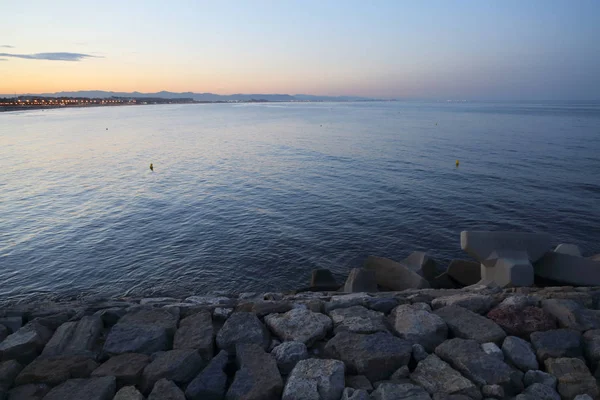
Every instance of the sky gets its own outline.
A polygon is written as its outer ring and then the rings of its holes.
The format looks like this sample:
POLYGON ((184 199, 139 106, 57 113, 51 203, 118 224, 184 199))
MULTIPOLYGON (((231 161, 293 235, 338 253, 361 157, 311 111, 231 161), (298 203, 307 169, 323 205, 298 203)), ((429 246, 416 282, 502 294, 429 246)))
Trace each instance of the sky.
POLYGON ((600 100, 600 0, 455 0, 374 1, 328 0, 136 1, 0 0, 0 93, 37 93, 79 90, 209 92, 222 94, 245 93, 271 93, 362 96, 381 98, 479 100, 600 100))

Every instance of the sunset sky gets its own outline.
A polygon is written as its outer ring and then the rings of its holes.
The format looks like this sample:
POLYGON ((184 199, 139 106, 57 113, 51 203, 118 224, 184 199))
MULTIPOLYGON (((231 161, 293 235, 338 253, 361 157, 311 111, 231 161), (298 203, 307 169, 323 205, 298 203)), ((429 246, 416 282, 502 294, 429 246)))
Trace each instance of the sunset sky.
POLYGON ((335 95, 352 95, 391 98, 518 100, 581 100, 600 99, 600 0, 510 0, 494 1, 468 0, 312 1, 149 1, 0 1, 0 94, 38 93, 68 90, 158 91, 232 93, 273 93, 335 95))

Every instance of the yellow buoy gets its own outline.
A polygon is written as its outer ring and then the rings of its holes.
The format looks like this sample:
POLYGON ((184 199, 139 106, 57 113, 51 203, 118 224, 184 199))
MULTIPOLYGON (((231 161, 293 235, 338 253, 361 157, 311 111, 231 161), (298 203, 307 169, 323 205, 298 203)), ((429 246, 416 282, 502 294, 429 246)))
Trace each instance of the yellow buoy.
POLYGON ((459 160, 456 160, 456 167, 460 166, 459 165, 459 160))
POLYGON ((153 171, 153 165, 151 162, 150 166, 150 170, 153 171))

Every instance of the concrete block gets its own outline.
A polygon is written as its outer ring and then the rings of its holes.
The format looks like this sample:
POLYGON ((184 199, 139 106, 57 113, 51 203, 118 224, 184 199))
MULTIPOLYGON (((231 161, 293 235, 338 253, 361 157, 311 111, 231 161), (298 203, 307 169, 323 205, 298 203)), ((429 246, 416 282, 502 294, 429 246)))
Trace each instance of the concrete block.
POLYGON ((544 233, 501 232, 489 231, 463 231, 461 234, 461 248, 478 260, 482 261, 490 257, 494 251, 503 250, 507 250, 522 251, 527 253, 530 262, 534 262, 543 256, 547 251, 551 249, 551 236, 544 233))
POLYGON ((582 254, 578 246, 573 244, 559 244, 554 250, 554 252, 559 253, 572 255, 573 256, 582 257, 582 254))
POLYGON ((591 259, 571 255, 562 253, 548 252, 538 261, 534 265, 535 274, 543 278, 547 279, 568 285, 585 286, 596 286, 600 285, 600 261, 595 261, 591 259))

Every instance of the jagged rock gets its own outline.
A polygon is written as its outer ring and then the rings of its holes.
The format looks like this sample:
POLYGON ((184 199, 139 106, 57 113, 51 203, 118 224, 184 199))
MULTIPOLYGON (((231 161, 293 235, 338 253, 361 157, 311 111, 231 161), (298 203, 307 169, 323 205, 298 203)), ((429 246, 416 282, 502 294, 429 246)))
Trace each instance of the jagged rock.
POLYGON ((20 363, 15 360, 3 361, 5 362, 0 363, 0 392, 9 390, 8 389, 12 386, 14 381, 18 374, 22 371, 23 367, 20 363))
POLYGON ((465 378, 448 364, 432 353, 426 359, 419 362, 415 370, 410 376, 412 380, 424 388, 431 394, 437 393, 458 394, 466 395, 474 399, 481 399, 481 394, 478 388, 472 382, 465 378))
POLYGON ((590 330, 584 333, 583 335, 584 353, 587 359, 590 363, 593 369, 596 369, 600 362, 600 329, 596 329, 594 330, 590 330))
POLYGON ((481 390, 482 395, 486 398, 494 398, 501 399, 505 398, 504 391, 504 390, 501 386, 497 385, 484 385, 481 390))
POLYGON ((531 370, 539 370, 539 365, 532 347, 527 341, 514 336, 508 336, 504 341, 502 347, 502 351, 505 357, 505 360, 519 369, 524 372, 531 370))
POLYGON ((350 293, 357 292, 377 292, 377 285, 375 273, 374 271, 361 268, 353 268, 350 272, 344 286, 344 292, 350 293))
POLYGON ((401 367, 397 370, 390 376, 389 380, 393 382, 397 382, 401 383, 410 376, 410 371, 409 367, 405 365, 401 367))
POLYGON ((93 349, 95 344, 98 339, 103 328, 103 324, 100 316, 85 316, 77 322, 67 322, 59 326, 44 348, 41 355, 43 357, 49 357, 73 355, 82 355, 95 356, 93 349))
POLYGON ((8 316, 0 318, 0 324, 8 329, 8 334, 13 333, 19 330, 22 326, 22 317, 20 316, 8 316))
POLYGON ((565 329, 558 329, 541 332, 535 332, 531 334, 531 342, 536 352, 537 358, 539 362, 543 362, 548 358, 571 357, 582 357, 581 340, 581 334, 576 331, 565 329))
POLYGON ((563 398, 571 399, 580 394, 587 394, 596 399, 600 394, 596 381, 582 360, 575 358, 550 358, 545 360, 545 366, 547 371, 556 377, 558 381, 557 390, 563 398))
POLYGON ((30 315, 29 319, 31 322, 35 321, 40 324, 44 326, 51 331, 55 330, 61 325, 69 320, 75 314, 75 310, 63 311, 58 313, 50 312, 45 315, 43 310, 40 310, 41 312, 40 316, 30 315))
POLYGON ((470 339, 476 340, 480 343, 493 342, 498 344, 502 342, 506 336, 505 332, 494 322, 480 315, 459 306, 447 306, 433 312, 443 319, 447 325, 450 332, 457 338, 470 339))
POLYGON ((523 374, 513 369, 495 356, 486 354, 481 348, 477 341, 460 339, 451 339, 446 341, 436 348, 435 354, 448 363, 476 384, 481 386, 486 385, 501 385, 507 395, 514 395, 521 392, 523 388, 522 379, 523 374))
POLYGON ((184 393, 181 390, 174 382, 163 378, 156 382, 153 389, 148 398, 148 400, 186 400, 184 393))
POLYGON ((344 364, 340 361, 336 360, 318 359, 306 359, 298 362, 292 371, 286 384, 283 393, 282 400, 310 399, 314 398, 326 400, 339 400, 345 385, 345 380, 344 376, 345 370, 344 364))
POLYGON ((428 303, 422 302, 415 302, 411 304, 412 307, 416 309, 426 311, 430 313, 432 312, 432 308, 431 307, 428 303))
POLYGON ((45 384, 29 384, 12 388, 8 393, 7 400, 42 400, 46 394, 50 391, 51 387, 45 384))
POLYGON ((330 270, 326 269, 316 269, 312 271, 310 287, 323 290, 336 290, 339 286, 330 270))
POLYGON ((211 360, 207 367, 190 382, 186 388, 185 395, 188 400, 222 400, 226 394, 227 377, 225 370, 228 363, 228 354, 222 349, 218 355, 211 360))
POLYGON ((350 373, 364 375, 373 382, 386 379, 396 370, 409 362, 412 349, 409 342, 395 337, 390 334, 380 332, 372 334, 357 334, 346 332, 341 332, 328 341, 325 347, 325 353, 328 357, 343 360, 350 373))
POLYGON ((526 388, 524 392, 516 397, 516 400, 561 400, 560 396, 555 389, 549 386, 538 383, 534 383, 526 388))
MULTIPOLYGON (((198 305, 214 306, 223 307, 234 307, 236 302, 235 299, 223 296, 191 296, 187 298, 186 297, 185 302, 192 303, 198 305)), ((242 296, 240 296, 239 299, 242 300, 242 296)))
POLYGON ((218 307, 214 309, 213 313, 213 317, 217 320, 221 320, 223 321, 227 319, 234 312, 233 308, 228 308, 218 307))
POLYGON ((301 342, 294 341, 290 342, 285 342, 275 347, 271 353, 275 358, 279 369, 282 374, 289 374, 297 363, 300 361, 308 358, 308 351, 306 345, 301 342))
POLYGON ((381 312, 387 314, 391 311, 397 306, 399 305, 399 300, 395 298, 389 297, 365 297, 362 303, 363 306, 371 310, 381 312))
POLYGON ((330 318, 324 314, 316 313, 305 309, 295 308, 283 314, 271 314, 265 317, 265 322, 271 331, 280 338, 285 341, 300 341, 310 346, 316 341, 324 338, 328 332, 332 327, 332 322, 330 318))
POLYGON ((582 255, 581 251, 577 245, 571 244, 566 244, 562 243, 564 244, 559 244, 554 250, 554 252, 559 253, 567 254, 578 257, 582 257, 582 255))
POLYGON ((130 309, 120 320, 118 324, 123 324, 153 326, 160 326, 167 330, 167 333, 172 337, 176 331, 179 320, 179 312, 177 308, 158 308, 143 306, 130 309))
POLYGON ((364 268, 375 271, 377 284, 382 287, 398 291, 414 288, 427 288, 431 285, 424 278, 407 267, 399 263, 392 260, 380 257, 369 256, 365 262, 364 268))
POLYGON ((538 370, 530 370, 525 373, 523 381, 526 387, 530 386, 535 383, 543 384, 551 387, 555 390, 557 383, 557 379, 552 375, 542 371, 538 370))
POLYGON ((116 393, 116 394, 113 400, 144 400, 144 398, 142 394, 133 386, 126 386, 122 388, 116 393))
POLYGON ((478 262, 469 261, 465 260, 458 260, 456 259, 451 261, 449 265, 447 270, 447 274, 455 281, 464 286, 468 286, 477 284, 481 279, 481 264, 478 262))
POLYGON ((428 351, 433 351, 433 349, 447 338, 448 332, 447 325, 441 317, 411 305, 400 305, 391 312, 390 321, 394 329, 398 334, 402 338, 413 344, 420 344, 428 351))
POLYGON ((371 395, 373 400, 431 400, 430 395, 421 387, 409 383, 399 384, 386 382, 379 385, 375 391, 373 391, 371 395))
POLYGON ((384 315, 383 313, 370 310, 362 306, 352 306, 352 307, 337 309, 330 312, 329 315, 333 322, 335 332, 347 331, 355 333, 374 333, 379 331, 386 332, 387 328, 384 322, 384 315))
POLYGON ((144 354, 126 353, 111 358, 94 370, 91 375, 92 377, 115 376, 117 381, 118 386, 134 385, 139 384, 143 369, 150 363, 150 357, 144 354))
POLYGON ((600 310, 591 310, 583 307, 578 303, 572 300, 564 299, 548 299, 542 301, 542 308, 547 312, 554 316, 558 321, 560 327, 577 330, 582 332, 592 329, 600 329, 600 310))
POLYGON ((71 379, 52 389, 44 398, 44 400, 80 400, 84 399, 89 400, 112 400, 115 394, 116 388, 116 382, 114 377, 99 377, 101 378, 79 379, 71 379))
POLYGON ((539 307, 539 300, 533 296, 525 295, 521 295, 513 295, 506 298, 498 304, 497 308, 514 307, 513 309, 518 310, 524 309, 526 307, 539 307))
POLYGON ((281 394, 283 387, 283 382, 275 360, 258 345, 254 344, 237 344, 237 361, 240 368, 236 373, 234 380, 226 394, 226 400, 263 400, 278 399, 281 394))
POLYGON ((363 305, 369 300, 373 299, 371 296, 365 293, 353 293, 351 294, 332 296, 330 300, 325 303, 325 311, 328 313, 336 309, 343 308, 347 308, 352 306, 363 305))
POLYGON ((349 388, 345 388, 342 394, 341 400, 371 400, 368 392, 365 390, 349 388))
POLYGON ((497 324, 510 335, 517 336, 523 338, 528 339, 533 332, 538 332, 556 329, 557 325, 554 317, 542 309, 537 307, 529 307, 520 308, 516 306, 502 306, 491 310, 487 315, 488 318, 497 324))
POLYGON ((237 344, 255 344, 259 345, 264 349, 268 348, 270 341, 270 336, 268 331, 265 326, 261 323, 257 316, 251 313, 243 312, 234 312, 225 322, 223 326, 219 331, 216 337, 216 342, 219 348, 225 350, 231 354, 235 354, 237 344))
POLYGON ((66 357, 38 358, 24 368, 15 379, 15 385, 23 385, 31 383, 43 383, 54 386, 73 378, 87 378, 99 366, 95 361, 85 356, 64 356, 66 357))
POLYGON ((205 360, 210 360, 213 355, 213 351, 214 334, 211 313, 207 311, 203 311, 187 317, 181 320, 179 327, 174 336, 173 349, 196 349, 205 360))
POLYGON ((51 331, 43 325, 36 321, 32 321, 21 328, 4 339, 0 344, 0 359, 4 361, 12 359, 15 359, 21 363, 27 363, 33 360, 41 351, 52 335, 51 331))
POLYGON ((548 252, 534 265, 535 273, 539 277, 566 285, 587 286, 596 286, 600 285, 600 262, 590 259, 563 253, 552 252, 548 252))
POLYGON ((99 316, 102 320, 105 327, 111 327, 115 325, 120 319, 123 316, 127 313, 126 309, 122 307, 114 307, 97 311, 94 315, 99 316))
POLYGON ((355 389, 360 390, 358 389, 369 391, 373 390, 373 386, 366 376, 362 375, 347 375, 346 378, 346 386, 355 389))
POLYGON ((416 343, 412 345, 412 357, 417 363, 423 360, 428 357, 429 354, 427 352, 425 348, 421 345, 416 343))
POLYGON ((481 344, 481 349, 487 354, 494 356, 503 361, 504 361, 504 355, 502 350, 494 343, 488 342, 490 343, 485 343, 481 344))
POLYGON ((159 353, 153 359, 143 370, 141 383, 140 387, 143 393, 147 393, 151 391, 156 382, 163 378, 173 381, 178 384, 184 384, 190 382, 206 364, 206 361, 200 356, 196 350, 190 349, 180 349, 178 350, 172 350, 159 353))
POLYGON ((462 307, 479 314, 485 314, 491 309, 494 303, 494 298, 490 296, 472 293, 464 293, 462 294, 457 294, 449 296, 441 297, 432 300, 431 305, 434 310, 447 306, 453 305, 462 307))
POLYGON ((251 312, 262 318, 263 317, 269 314, 278 313, 284 313, 294 308, 292 303, 285 301, 270 301, 261 300, 250 303, 244 303, 240 304, 236 307, 236 311, 240 311, 251 312))

